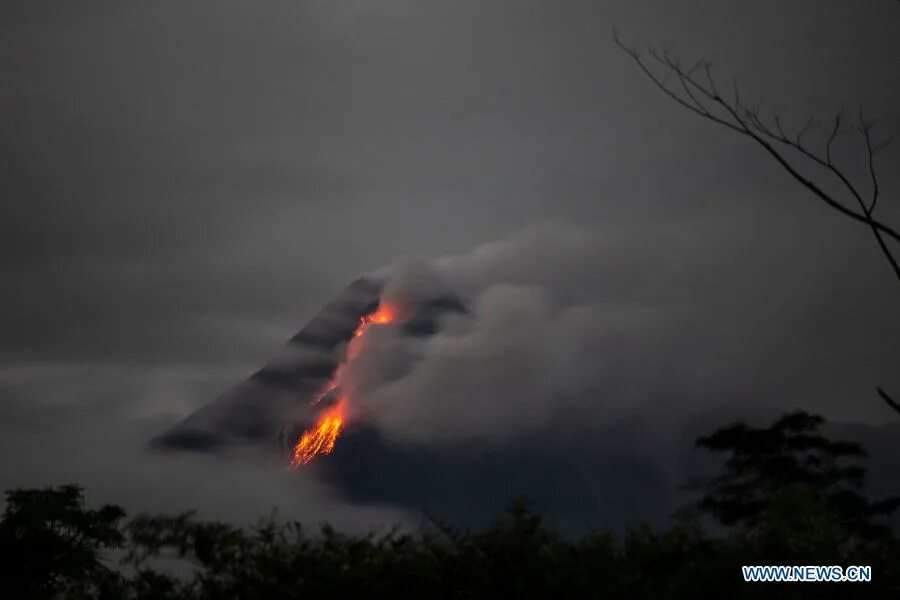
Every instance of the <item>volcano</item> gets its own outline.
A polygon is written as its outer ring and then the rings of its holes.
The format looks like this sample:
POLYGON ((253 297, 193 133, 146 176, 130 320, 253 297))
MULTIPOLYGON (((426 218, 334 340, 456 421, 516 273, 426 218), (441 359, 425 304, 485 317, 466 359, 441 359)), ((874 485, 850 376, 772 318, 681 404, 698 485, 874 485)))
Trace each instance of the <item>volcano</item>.
MULTIPOLYGON (((457 526, 480 526, 496 517, 510 500, 523 496, 563 531, 577 533, 589 527, 617 530, 630 523, 662 524, 687 498, 683 483, 717 471, 717 462, 693 449, 693 440, 739 418, 761 423, 775 418, 781 412, 747 405, 716 406, 703 415, 673 420, 672 416, 647 414, 603 424, 552 422, 537 431, 494 445, 471 442, 433 445, 393 440, 368 423, 343 423, 342 398, 334 383, 339 365, 350 358, 350 343, 366 324, 390 323, 404 335, 423 338, 438 332, 443 316, 468 312, 456 295, 446 291, 408 303, 400 320, 378 314, 386 280, 363 277, 353 282, 286 344, 280 355, 231 389, 152 441, 154 448, 172 451, 215 452, 235 446, 253 446, 279 455, 286 466, 309 466, 349 502, 385 504, 431 514, 457 526)), ((870 486, 879 496, 895 493, 895 474, 900 468, 900 427, 830 424, 835 437, 858 441, 874 450, 870 464, 870 486)), ((463 398, 460 403, 478 404, 479 398, 463 398)))
MULTIPOLYGON (((373 278, 360 278, 348 286, 338 297, 323 308, 306 326, 290 339, 280 354, 246 379, 153 440, 150 444, 159 449, 210 452, 237 445, 269 445, 284 449, 298 441, 300 428, 312 425, 317 413, 318 399, 334 376, 339 365, 346 357, 347 344, 360 332, 360 324, 378 310, 385 281, 373 278)), ((448 313, 463 313, 467 310, 455 295, 445 293, 408 302, 404 309, 404 318, 400 326, 404 334, 418 337, 431 335, 438 330, 440 317, 448 313)))

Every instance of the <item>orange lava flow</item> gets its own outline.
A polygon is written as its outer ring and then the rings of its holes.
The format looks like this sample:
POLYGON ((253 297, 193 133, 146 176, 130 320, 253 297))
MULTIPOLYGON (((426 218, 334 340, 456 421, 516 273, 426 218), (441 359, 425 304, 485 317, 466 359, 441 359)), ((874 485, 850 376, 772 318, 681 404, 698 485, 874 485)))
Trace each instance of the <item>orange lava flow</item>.
POLYGON ((341 398, 335 405, 324 411, 313 428, 305 432, 294 448, 290 466, 296 469, 311 462, 316 456, 328 454, 333 450, 335 442, 343 427, 345 418, 344 413, 346 398, 341 398))
POLYGON ((380 306, 376 311, 368 315, 361 317, 360 322, 354 333, 354 337, 359 337, 372 325, 382 325, 390 323, 396 319, 394 313, 389 306, 380 306))
MULTIPOLYGON (((346 421, 346 407, 349 400, 348 395, 341 395, 336 403, 322 412, 318 417, 314 426, 303 433, 293 450, 290 465, 291 469, 298 469, 308 464, 318 456, 331 453, 346 421)), ((372 325, 383 325, 393 322, 396 317, 394 311, 389 306, 380 306, 375 312, 362 317, 353 335, 354 338, 360 338, 372 325)), ((325 397, 339 389, 338 383, 333 377, 313 398, 311 404, 316 405, 325 397)), ((349 347, 344 363, 352 362, 357 356, 359 351, 359 341, 349 347)))

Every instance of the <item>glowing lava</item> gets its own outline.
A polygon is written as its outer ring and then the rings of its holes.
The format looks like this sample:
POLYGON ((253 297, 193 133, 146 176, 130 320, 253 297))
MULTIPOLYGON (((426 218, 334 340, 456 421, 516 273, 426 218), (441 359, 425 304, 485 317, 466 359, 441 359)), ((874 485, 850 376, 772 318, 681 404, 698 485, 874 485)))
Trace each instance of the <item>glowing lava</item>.
POLYGON ((303 434, 294 449, 290 465, 293 469, 297 469, 307 464, 319 455, 329 454, 333 450, 335 442, 343 427, 345 418, 344 414, 346 398, 340 398, 337 403, 322 413, 314 427, 303 434))
POLYGON ((361 317, 360 322, 354 333, 354 337, 359 337, 372 325, 381 325, 391 323, 395 318, 394 312, 387 306, 381 306, 373 313, 361 317))
MULTIPOLYGON (((339 397, 338 401, 320 414, 314 426, 303 433, 293 450, 290 467, 294 469, 298 469, 308 464, 318 456, 330 454, 346 422, 346 408, 349 401, 348 396, 344 394, 339 397)), ((351 362, 359 355, 361 339, 356 341, 372 326, 389 324, 395 320, 395 313, 389 306, 380 306, 375 312, 362 316, 353 335, 354 339, 348 348, 345 363, 351 362)), ((334 376, 313 398, 311 403, 316 406, 323 398, 340 389, 334 376)))

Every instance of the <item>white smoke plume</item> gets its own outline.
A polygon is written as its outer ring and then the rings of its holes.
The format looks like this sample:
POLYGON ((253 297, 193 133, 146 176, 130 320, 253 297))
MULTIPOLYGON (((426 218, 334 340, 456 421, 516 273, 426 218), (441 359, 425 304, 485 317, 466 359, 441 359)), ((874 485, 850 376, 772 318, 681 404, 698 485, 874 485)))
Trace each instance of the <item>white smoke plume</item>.
MULTIPOLYGON (((710 404, 748 403, 801 407, 840 417, 849 393, 864 395, 878 382, 892 378, 888 359, 860 360, 860 356, 881 356, 878 342, 864 333, 886 325, 897 330, 898 322, 861 312, 848 331, 823 333, 820 314, 803 312, 811 300, 819 313, 864 303, 867 295, 813 298, 795 293, 809 283, 796 280, 801 264, 780 264, 777 247, 746 254, 747 239, 734 238, 717 257, 703 251, 710 238, 728 238, 728 224, 711 222, 698 228, 643 231, 626 239, 562 226, 541 227, 462 255, 443 258, 427 264, 406 262, 395 267, 383 300, 397 303, 432 297, 449 289, 462 296, 469 314, 446 316, 436 336, 410 339, 391 327, 370 331, 361 342, 365 349, 341 374, 342 385, 351 390, 358 418, 368 420, 396 439, 434 443, 452 443, 476 439, 498 444, 515 435, 567 423, 575 427, 600 427, 622 417, 651 412, 682 418, 710 404), (738 281, 730 275, 729 262, 749 262, 755 281, 738 281), (840 355, 841 375, 826 370, 840 355), (849 338, 860 344, 853 349, 841 347, 849 338)), ((804 272, 805 280, 818 274, 804 272)))

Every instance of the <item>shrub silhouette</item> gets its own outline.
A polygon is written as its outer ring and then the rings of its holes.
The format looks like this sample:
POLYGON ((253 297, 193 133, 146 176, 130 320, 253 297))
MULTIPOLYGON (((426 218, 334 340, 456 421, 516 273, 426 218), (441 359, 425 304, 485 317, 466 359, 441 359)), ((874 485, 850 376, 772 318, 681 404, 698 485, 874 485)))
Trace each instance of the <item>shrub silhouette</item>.
POLYGON ((345 535, 328 526, 309 532, 301 524, 268 519, 249 529, 197 519, 195 515, 140 515, 126 522, 120 507, 86 508, 79 487, 9 491, 0 531, 0 591, 4 598, 246 599, 340 597, 346 595, 455 598, 496 597, 657 598, 734 597, 892 597, 900 591, 898 540, 882 518, 897 508, 896 498, 872 503, 862 495, 865 468, 843 463, 865 457, 859 445, 826 439, 818 432, 822 418, 794 412, 761 429, 735 423, 697 441, 699 447, 728 455, 721 473, 707 482, 697 503, 678 510, 668 528, 658 532, 643 524, 619 539, 608 533, 587 533, 576 540, 560 535, 522 501, 514 502, 494 525, 478 531, 460 531, 437 520, 415 532, 395 530, 380 534, 345 535), (872 565, 873 582, 865 584, 746 584, 739 568, 747 564, 872 565), (159 559, 174 560, 179 568, 164 567, 159 559), (110 550, 119 550, 118 562, 113 560, 110 550))

